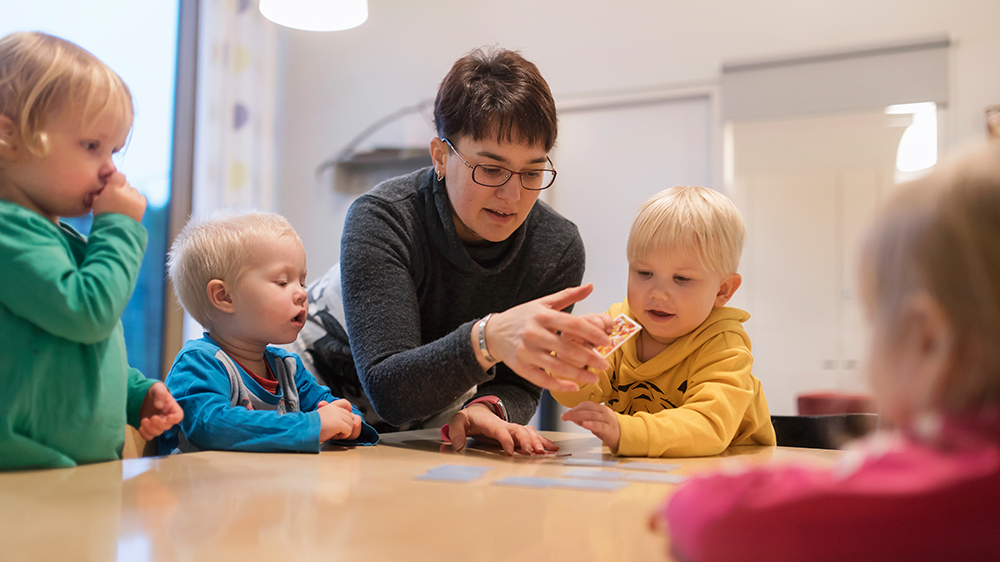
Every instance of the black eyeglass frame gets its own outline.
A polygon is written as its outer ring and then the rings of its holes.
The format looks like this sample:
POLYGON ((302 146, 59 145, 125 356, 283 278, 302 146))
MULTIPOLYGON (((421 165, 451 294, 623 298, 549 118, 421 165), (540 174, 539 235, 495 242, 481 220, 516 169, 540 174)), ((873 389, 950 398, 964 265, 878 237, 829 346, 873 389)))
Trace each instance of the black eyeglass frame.
POLYGON ((552 169, 532 170, 530 172, 552 172, 551 179, 548 184, 543 187, 537 188, 527 187, 524 183, 523 178, 523 174, 528 172, 517 172, 495 164, 480 164, 472 165, 462 156, 447 138, 441 138, 461 160, 466 166, 472 170, 472 178, 475 183, 482 186, 494 188, 503 186, 515 175, 517 175, 522 188, 531 191, 541 191, 547 189, 553 185, 557 175, 554 165, 548 156, 545 158, 552 169), (476 170, 481 167, 484 168, 494 168, 506 171, 508 175, 500 184, 492 185, 483 182, 476 179, 476 170))

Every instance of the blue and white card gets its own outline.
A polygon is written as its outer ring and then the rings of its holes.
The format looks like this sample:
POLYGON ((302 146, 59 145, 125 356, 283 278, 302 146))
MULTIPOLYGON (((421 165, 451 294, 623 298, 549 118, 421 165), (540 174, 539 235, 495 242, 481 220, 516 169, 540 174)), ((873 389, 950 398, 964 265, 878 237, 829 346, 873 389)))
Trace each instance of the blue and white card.
POLYGON ((481 477, 492 468, 487 467, 458 465, 443 465, 429 470, 425 473, 416 477, 417 480, 445 481, 454 482, 470 482, 481 477))
POLYGON ((539 477, 517 476, 512 476, 492 482, 496 485, 518 487, 537 488, 544 489, 551 488, 555 479, 539 477))
POLYGON ((512 476, 494 482, 494 484, 503 486, 522 487, 545 489, 555 488, 560 489, 574 489, 598 491, 615 491, 627 486, 627 482, 599 480, 570 479, 512 476))
POLYGON ((659 472, 670 472, 681 467, 679 464, 666 464, 646 462, 629 462, 627 463, 622 463, 617 467, 624 470, 650 471, 659 472))
POLYGON ((570 466, 606 467, 617 467, 620 461, 614 460, 586 459, 583 458, 571 458, 565 460, 563 464, 570 466))
POLYGON ((641 472, 637 471, 626 475, 625 480, 631 482, 654 483, 677 485, 681 484, 687 481, 689 477, 675 474, 669 474, 650 472, 641 472))
POLYGON ((616 470, 600 470, 581 468, 568 470, 563 476, 570 478, 577 478, 597 480, 619 480, 625 478, 626 473, 616 470))
POLYGON ((643 472, 641 471, 629 472, 617 470, 599 470, 581 468, 568 471, 563 475, 568 478, 574 478, 596 480, 604 480, 634 482, 671 484, 675 485, 680 484, 686 481, 688 477, 672 474, 666 474, 655 472, 643 472))

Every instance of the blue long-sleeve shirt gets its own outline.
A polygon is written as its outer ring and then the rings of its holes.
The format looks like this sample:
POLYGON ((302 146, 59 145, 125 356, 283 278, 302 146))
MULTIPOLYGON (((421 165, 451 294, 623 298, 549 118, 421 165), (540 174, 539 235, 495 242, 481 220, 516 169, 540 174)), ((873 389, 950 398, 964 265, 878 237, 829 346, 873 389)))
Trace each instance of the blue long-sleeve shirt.
MULTIPOLYGON (((320 401, 332 402, 337 399, 305 368, 298 356, 279 348, 266 347, 265 358, 274 373, 288 365, 295 384, 292 394, 297 393, 297 399, 290 402, 298 405, 287 408, 289 389, 279 387, 276 395, 263 388, 241 367, 229 358, 209 335, 205 334, 201 339, 188 341, 176 358, 165 382, 185 414, 183 421, 160 437, 158 447, 161 454, 176 452, 185 440, 192 448, 257 452, 319 452, 321 423, 317 408, 320 401), (239 391, 231 382, 230 369, 238 378, 237 382, 260 402, 275 409, 248 409, 244 406, 234 404, 239 391)), ((377 431, 363 423, 361 435, 349 444, 372 445, 378 442, 377 431)), ((361 415, 357 408, 353 408, 355 414, 361 415)))

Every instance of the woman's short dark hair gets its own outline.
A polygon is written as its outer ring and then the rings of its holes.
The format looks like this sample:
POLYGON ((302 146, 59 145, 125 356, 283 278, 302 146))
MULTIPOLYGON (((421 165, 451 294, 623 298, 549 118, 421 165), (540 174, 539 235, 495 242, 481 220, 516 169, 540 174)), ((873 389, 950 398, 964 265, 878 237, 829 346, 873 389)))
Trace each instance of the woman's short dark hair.
POLYGON ((474 50, 457 61, 442 81, 435 100, 434 115, 438 137, 452 139, 458 136, 470 135, 474 140, 480 140, 489 135, 496 135, 497 142, 543 144, 547 153, 554 146, 557 134, 557 119, 554 101, 547 83, 533 63, 525 59, 517 52, 495 47, 474 50))

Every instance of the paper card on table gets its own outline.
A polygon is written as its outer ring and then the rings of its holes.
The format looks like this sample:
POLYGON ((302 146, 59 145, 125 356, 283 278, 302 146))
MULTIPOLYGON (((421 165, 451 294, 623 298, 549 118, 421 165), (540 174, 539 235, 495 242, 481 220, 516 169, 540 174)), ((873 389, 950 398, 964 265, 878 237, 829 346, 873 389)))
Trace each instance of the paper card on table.
POLYGON ((573 469, 563 475, 568 478, 577 478, 595 480, 603 480, 671 484, 679 484, 686 481, 687 477, 679 475, 650 472, 628 472, 616 470, 573 469))
POLYGON ((602 491, 615 491, 628 485, 626 482, 614 481, 603 481, 579 479, 568 479, 533 477, 512 476, 494 482, 494 484, 503 486, 522 487, 545 489, 554 488, 602 491))
POLYGON ((452 481, 450 482, 470 482, 483 476, 483 474, 491 469, 487 467, 456 465, 444 465, 428 470, 425 474, 417 476, 416 480, 452 481))
POLYGON ((467 483, 472 481, 478 479, 480 475, 464 474, 452 473, 454 474, 438 474, 426 473, 415 477, 415 480, 462 483, 467 483))
POLYGON ((624 472, 615 470, 602 470, 580 468, 570 470, 563 474, 564 477, 573 478, 578 478, 598 480, 617 480, 625 478, 626 474, 624 472))
POLYGON ((445 464, 428 470, 427 473, 446 473, 450 472, 459 473, 475 473, 482 474, 492 469, 489 467, 466 465, 455 465, 445 464))
POLYGON ((681 484, 687 481, 689 477, 675 474, 668 474, 649 472, 637 472, 626 474, 625 480, 632 482, 675 484, 673 485, 681 484))
POLYGON ((576 479, 567 479, 563 480, 557 480, 554 487, 568 489, 578 489, 600 491, 615 491, 627 486, 628 482, 618 481, 598 480, 576 479))
POLYGON ((642 462, 621 463, 618 468, 626 470, 636 470, 660 472, 670 472, 679 468, 682 465, 674 464, 666 464, 642 462))
POLYGON ((516 476, 511 476, 503 479, 494 481, 493 484, 497 485, 519 487, 540 488, 544 489, 552 487, 555 479, 538 477, 516 476))
POLYGON ((643 327, 625 314, 619 314, 614 320, 612 333, 609 335, 612 343, 610 346, 599 346, 594 349, 603 357, 607 357, 632 336, 642 329, 643 327))
POLYGON ((507 455, 500 446, 486 445, 475 443, 462 450, 463 454, 477 455, 491 457, 499 457, 507 460, 522 461, 529 460, 527 461, 548 460, 558 458, 571 456, 571 453, 552 451, 547 451, 543 453, 528 454, 515 450, 513 455, 507 455))
POLYGON ((618 465, 619 461, 615 460, 585 459, 583 458, 573 458, 569 459, 566 459, 563 464, 569 466, 579 466, 602 467, 614 467, 618 465))
POLYGON ((414 478, 420 480, 459 482, 470 482, 483 476, 481 472, 444 471, 443 471, 430 471, 414 478))

